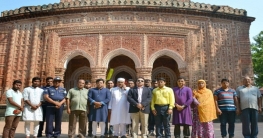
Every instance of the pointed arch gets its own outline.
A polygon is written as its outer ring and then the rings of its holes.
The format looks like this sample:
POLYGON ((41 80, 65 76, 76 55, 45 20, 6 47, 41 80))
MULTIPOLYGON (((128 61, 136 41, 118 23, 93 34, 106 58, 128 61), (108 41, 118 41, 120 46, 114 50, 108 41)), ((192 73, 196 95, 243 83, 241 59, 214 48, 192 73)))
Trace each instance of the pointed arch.
POLYGON ((67 66, 70 60, 77 56, 79 56, 79 55, 84 57, 89 61, 90 65, 90 67, 94 67, 95 65, 95 63, 93 57, 86 52, 80 49, 75 49, 77 50, 74 50, 69 53, 66 54, 66 56, 65 54, 61 60, 60 64, 63 64, 60 66, 64 66, 62 67, 67 68, 67 66))
POLYGON ((178 66, 178 68, 185 68, 187 64, 186 63, 183 59, 183 57, 178 53, 174 51, 166 49, 165 49, 158 51, 154 53, 150 56, 148 66, 153 67, 153 64, 156 59, 162 56, 168 56, 175 60, 177 62, 178 66))
POLYGON ((111 60, 112 59, 117 56, 122 55, 124 55, 130 58, 134 61, 136 69, 137 68, 141 66, 141 64, 139 58, 136 54, 128 50, 123 48, 119 48, 119 49, 114 50, 110 52, 103 58, 102 62, 102 66, 104 67, 108 67, 108 65, 111 60))

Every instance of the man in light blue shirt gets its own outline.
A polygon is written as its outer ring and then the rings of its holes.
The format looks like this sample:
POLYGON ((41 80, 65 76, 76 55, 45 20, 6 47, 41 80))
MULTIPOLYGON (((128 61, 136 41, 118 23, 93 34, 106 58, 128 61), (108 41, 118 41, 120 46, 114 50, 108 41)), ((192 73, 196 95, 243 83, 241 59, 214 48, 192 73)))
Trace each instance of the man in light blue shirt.
POLYGON ((238 114, 241 110, 242 131, 244 138, 256 138, 258 134, 258 112, 261 112, 261 94, 258 88, 254 86, 252 86, 252 82, 250 78, 251 77, 245 77, 243 82, 244 84, 244 86, 239 86, 237 89, 237 94, 240 107, 240 108, 237 109, 238 114), (250 127, 251 125, 251 129, 250 127))
POLYGON ((13 87, 6 92, 6 99, 7 97, 6 104, 5 121, 5 125, 3 131, 3 138, 14 138, 16 129, 20 120, 21 115, 22 117, 22 112, 24 108, 24 101, 22 93, 18 90, 21 88, 22 82, 19 80, 15 80, 13 83, 13 87))

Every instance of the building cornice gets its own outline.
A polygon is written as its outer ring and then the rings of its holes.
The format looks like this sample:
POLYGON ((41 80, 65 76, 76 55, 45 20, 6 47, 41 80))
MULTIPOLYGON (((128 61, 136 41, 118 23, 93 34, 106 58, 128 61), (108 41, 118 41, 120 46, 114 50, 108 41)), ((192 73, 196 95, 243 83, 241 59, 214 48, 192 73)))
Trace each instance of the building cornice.
POLYGON ((63 2, 45 5, 39 6, 27 6, 19 8, 14 10, 4 11, 1 13, 0 22, 5 22, 19 20, 21 19, 34 18, 46 16, 50 16, 75 13, 92 12, 118 11, 127 11, 150 12, 164 12, 178 14, 184 14, 202 16, 218 18, 228 19, 251 23, 256 19, 253 17, 248 17, 246 10, 240 9, 235 9, 231 7, 227 6, 219 6, 207 4, 191 2, 181 2, 173 0, 167 0, 165 3, 161 0, 100 0, 80 0, 82 1, 63 2))

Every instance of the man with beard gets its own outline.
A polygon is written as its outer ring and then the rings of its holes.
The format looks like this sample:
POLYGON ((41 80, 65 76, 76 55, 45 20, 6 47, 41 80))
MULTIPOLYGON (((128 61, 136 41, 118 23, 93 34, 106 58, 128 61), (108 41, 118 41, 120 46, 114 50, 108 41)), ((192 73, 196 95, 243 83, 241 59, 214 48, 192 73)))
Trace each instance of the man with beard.
MULTIPOLYGON (((113 131, 113 126, 112 125, 108 126, 108 123, 111 115, 109 111, 108 113, 108 117, 106 122, 105 123, 106 127, 105 125, 105 136, 108 137, 106 136, 111 137, 112 137, 113 131)), ((114 82, 112 80, 108 80, 106 81, 107 89, 110 90, 114 87, 114 82)))
POLYGON ((111 109, 111 115, 110 124, 113 125, 114 134, 114 138, 116 138, 119 136, 121 136, 121 138, 126 138, 126 125, 131 123, 131 120, 129 112, 129 104, 127 100, 128 90, 129 92, 129 87, 126 87, 124 83, 126 79, 122 78, 118 78, 117 81, 117 87, 116 87, 112 89, 111 90, 112 95, 111 100, 109 104, 109 109, 111 109))

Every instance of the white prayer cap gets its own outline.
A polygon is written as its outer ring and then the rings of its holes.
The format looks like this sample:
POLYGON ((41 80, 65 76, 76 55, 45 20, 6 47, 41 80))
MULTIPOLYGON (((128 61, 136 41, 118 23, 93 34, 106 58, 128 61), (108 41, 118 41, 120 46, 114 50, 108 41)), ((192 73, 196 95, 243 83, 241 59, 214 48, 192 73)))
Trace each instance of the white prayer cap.
POLYGON ((125 79, 123 78, 118 78, 117 81, 120 82, 125 82, 125 79))

